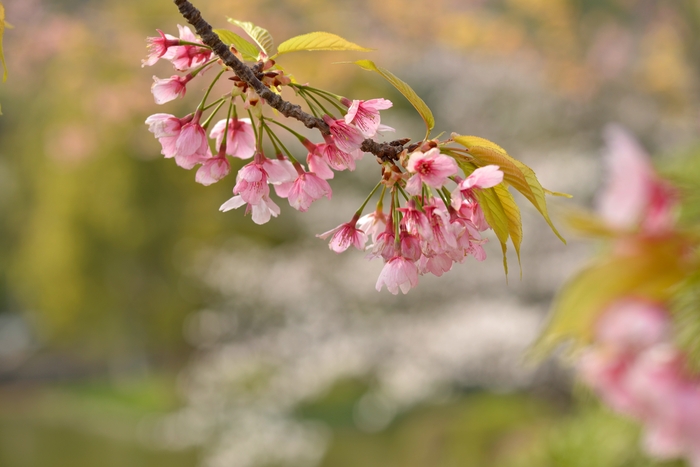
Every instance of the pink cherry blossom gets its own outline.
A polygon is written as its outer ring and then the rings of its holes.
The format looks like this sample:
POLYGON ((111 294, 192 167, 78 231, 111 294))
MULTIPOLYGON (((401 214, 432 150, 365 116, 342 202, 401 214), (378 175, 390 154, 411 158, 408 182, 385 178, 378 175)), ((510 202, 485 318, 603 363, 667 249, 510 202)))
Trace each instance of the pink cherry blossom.
POLYGON ((450 176, 455 175, 458 170, 457 162, 451 157, 441 154, 438 148, 433 148, 424 153, 419 151, 412 152, 407 165, 407 170, 414 174, 409 180, 406 185, 406 191, 410 194, 415 196, 420 194, 423 183, 435 188, 439 188, 445 184, 450 176))
POLYGON ((320 153, 315 151, 307 153, 307 163, 310 171, 315 173, 321 178, 325 180, 334 179, 334 172, 329 166, 325 157, 320 153))
POLYGON ((350 153, 359 149, 364 139, 362 133, 356 128, 349 125, 342 119, 336 120, 325 114, 323 117, 324 122, 328 125, 335 145, 343 152, 350 153))
POLYGON ((622 350, 629 352, 637 352, 662 342, 669 331, 670 318, 667 312, 660 306, 647 300, 628 298, 613 303, 603 312, 596 322, 595 328, 597 341, 603 344, 613 345, 622 350))
POLYGON ((608 146, 606 161, 610 175, 607 186, 600 197, 599 210, 606 221, 616 229, 631 230, 641 226, 643 231, 654 234, 667 231, 674 226, 674 217, 678 199, 676 192, 671 185, 661 179, 655 172, 647 154, 633 136, 620 126, 611 125, 606 128, 605 136, 608 146))
POLYGON ((385 230, 377 235, 375 242, 371 247, 371 252, 367 255, 370 260, 381 256, 385 262, 390 260, 395 254, 396 250, 394 230, 390 221, 386 226, 385 230))
POLYGON ((336 137, 326 137, 326 143, 317 145, 317 150, 323 157, 331 168, 338 171, 349 169, 351 171, 355 171, 355 161, 362 158, 363 153, 358 149, 348 152, 341 150, 336 144, 336 137))
POLYGON ((202 44, 202 46, 188 45, 184 45, 171 48, 173 54, 166 57, 170 59, 177 70, 182 71, 186 71, 199 66, 207 62, 211 56, 211 50, 204 46, 201 41, 197 38, 187 26, 178 25, 180 40, 195 43, 202 44))
POLYGON ((422 238, 425 244, 424 251, 437 254, 444 253, 451 249, 457 248, 457 242, 453 232, 448 227, 450 223, 449 214, 445 208, 442 200, 433 198, 430 204, 425 205, 424 207, 431 231, 430 238, 422 238))
POLYGON ((346 99, 342 101, 346 105, 350 104, 347 114, 345 115, 344 119, 347 124, 356 126, 366 138, 371 138, 375 136, 380 125, 380 118, 379 111, 392 107, 392 102, 386 99, 380 98, 365 101, 359 100, 354 100, 350 103, 350 101, 346 99))
POLYGON ((193 168, 196 164, 201 163, 212 157, 209 148, 204 131, 199 124, 200 113, 194 113, 180 119, 168 114, 155 114, 147 118, 146 122, 149 126, 149 130, 157 137, 162 146, 162 154, 167 158, 174 158, 179 166, 189 170, 193 168))
POLYGON ((182 77, 174 74, 171 78, 164 79, 160 79, 153 75, 154 83, 151 88, 154 98, 156 104, 163 104, 185 95, 186 91, 186 84, 193 78, 189 75, 182 77))
POLYGON ((145 122, 149 127, 149 131, 152 132, 157 139, 165 137, 178 136, 183 123, 179 118, 169 114, 158 113, 148 117, 145 122))
POLYGON ((199 122, 201 115, 201 111, 197 111, 191 121, 183 125, 175 142, 174 149, 174 154, 177 164, 184 168, 190 169, 197 163, 211 157, 209 146, 205 131, 199 122))
POLYGON ((385 264, 378 278, 376 285, 376 290, 380 292, 384 284, 391 294, 398 295, 399 288, 404 295, 413 287, 418 285, 418 271, 416 263, 400 255, 400 252, 396 252, 394 256, 385 264))
POLYGON ((371 237, 374 242, 376 242, 378 236, 385 228, 387 221, 386 216, 382 210, 379 209, 369 214, 367 214, 359 218, 357 227, 371 237))
POLYGON ((467 177, 459 186, 462 191, 474 188, 483 189, 490 188, 497 185, 503 181, 504 174, 497 165, 488 165, 483 167, 478 168, 467 177))
POLYGON ((402 224, 409 233, 416 235, 425 240, 432 238, 432 232, 428 218, 424 211, 418 210, 415 199, 410 199, 405 208, 398 208, 398 211, 403 212, 402 224))
POLYGON ((170 47, 179 45, 179 39, 169 34, 165 34, 160 30, 158 28, 159 37, 147 37, 147 45, 149 52, 148 57, 142 61, 142 67, 147 66, 151 66, 156 63, 159 59, 164 57, 168 51, 170 47))
POLYGON ((410 260, 415 262, 419 260, 422 254, 420 238, 416 235, 410 234, 404 229, 401 230, 399 239, 401 255, 406 258, 410 260))
POLYGON ((331 198, 332 191, 330 185, 324 180, 312 172, 306 172, 302 171, 292 185, 287 197, 291 206, 300 211, 305 212, 309 208, 313 201, 317 200, 323 197, 331 198))
MULTIPOLYGON (((226 145, 226 154, 242 159, 247 159, 253 156, 256 151, 256 144, 254 132, 250 119, 243 119, 231 118, 229 122, 226 145)), ((212 128, 210 132, 210 137, 215 139, 216 142, 215 146, 218 151, 223 141, 224 128, 226 125, 226 119, 217 122, 212 128)))
POLYGON ((367 235, 361 230, 356 227, 357 221, 359 216, 354 216, 350 222, 342 224, 335 228, 322 234, 316 236, 322 239, 325 239, 332 235, 331 241, 329 243, 329 248, 337 253, 343 252, 351 246, 353 246, 359 250, 363 251, 367 240, 367 235))
MULTIPOLYGON (((266 194, 260 198, 258 202, 252 204, 248 204, 246 210, 246 214, 251 213, 253 222, 259 225, 266 223, 270 220, 271 217, 277 217, 280 212, 279 208, 266 194)), ((232 209, 236 209, 246 204, 240 195, 237 195, 227 201, 220 207, 220 211, 226 212, 232 209)))
POLYGON ((238 173, 236 179, 236 183, 233 189, 233 193, 241 195, 243 201, 247 203, 254 204, 259 203, 262 198, 269 195, 268 174, 264 169, 261 161, 254 161, 241 168, 238 173))
POLYGON ((453 261, 450 256, 445 253, 439 254, 432 254, 429 256, 421 256, 419 263, 419 270, 422 275, 430 273, 438 277, 445 273, 450 271, 453 265, 453 261))
POLYGON ((220 180, 229 174, 231 166, 222 153, 216 157, 206 160, 198 170, 195 176, 195 181, 203 185, 208 186, 220 180))

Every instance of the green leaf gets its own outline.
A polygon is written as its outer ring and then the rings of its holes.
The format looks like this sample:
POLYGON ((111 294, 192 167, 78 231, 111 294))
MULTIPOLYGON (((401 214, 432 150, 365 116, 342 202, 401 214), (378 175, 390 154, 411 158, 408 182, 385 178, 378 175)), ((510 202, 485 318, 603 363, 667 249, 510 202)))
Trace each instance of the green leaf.
POLYGON ((475 194, 483 212, 487 222, 494 231, 500 243, 503 254, 503 263, 506 277, 508 273, 507 258, 506 254, 507 250, 507 241, 509 237, 509 222, 508 217, 494 188, 479 190, 475 190, 475 194))
POLYGON ((533 350, 537 356, 542 356, 552 350, 558 344, 569 339, 574 339, 574 350, 591 341, 597 317, 615 300, 630 296, 663 302, 669 299, 686 276, 687 268, 683 255, 685 242, 665 238, 660 240, 650 241, 640 241, 633 245, 626 254, 606 255, 582 271, 563 287, 555 300, 549 324, 533 350))
POLYGON ((672 301, 672 307, 676 342, 685 353, 687 360, 687 367, 696 374, 700 374, 700 334, 700 270, 696 267, 696 271, 684 281, 684 283, 672 301))
POLYGON ((359 51, 366 52, 372 50, 350 42, 343 38, 334 34, 326 32, 313 32, 306 34, 300 35, 289 39, 280 44, 277 51, 276 56, 286 53, 300 51, 359 51))
POLYGON ((432 112, 422 99, 418 96, 412 88, 389 71, 378 66, 373 62, 369 60, 360 60, 353 62, 362 68, 369 71, 373 71, 379 74, 395 87, 414 107, 422 117, 426 125, 427 129, 426 138, 434 127, 435 123, 432 112))
POLYGON ((495 192, 498 197, 508 221, 508 231, 512 243, 516 252, 520 269, 520 275, 522 279, 522 267, 520 253, 520 248, 522 241, 523 234, 522 229, 522 223, 520 211, 512 195, 504 184, 500 184, 493 187, 495 192))
POLYGON ((240 52, 244 59, 250 61, 258 61, 259 51, 257 47, 233 32, 226 29, 215 29, 213 30, 226 45, 233 45, 238 52, 240 52))
POLYGON ((521 162, 509 156, 505 150, 496 144, 486 139, 474 136, 464 136, 453 133, 452 137, 454 141, 465 147, 472 156, 474 163, 479 166, 492 165, 498 165, 504 173, 504 180, 511 185, 528 199, 540 213, 555 234, 562 242, 567 243, 550 220, 546 204, 545 190, 539 182, 533 170, 521 162))
POLYGON ((229 17, 227 20, 231 23, 242 28, 256 43, 266 55, 270 56, 274 47, 274 42, 270 33, 265 29, 255 25, 253 23, 240 21, 229 17))

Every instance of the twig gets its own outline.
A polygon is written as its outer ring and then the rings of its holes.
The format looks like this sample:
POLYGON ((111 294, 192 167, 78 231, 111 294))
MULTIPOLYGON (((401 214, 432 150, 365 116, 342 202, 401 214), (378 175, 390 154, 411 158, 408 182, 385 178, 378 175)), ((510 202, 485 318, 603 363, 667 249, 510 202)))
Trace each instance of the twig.
MULTIPOLYGON (((303 111, 300 106, 286 101, 272 91, 257 78, 253 70, 237 58, 218 36, 207 21, 203 19, 199 10, 188 0, 173 0, 182 16, 193 26, 204 44, 210 47, 215 54, 221 59, 226 66, 230 67, 239 78, 255 90, 258 95, 269 105, 286 117, 298 120, 308 128, 316 128, 324 135, 330 135, 329 126, 322 120, 303 111)), ((374 154, 383 161, 396 160, 403 149, 408 140, 398 140, 387 143, 379 143, 371 139, 365 139, 360 147, 362 151, 374 154)))

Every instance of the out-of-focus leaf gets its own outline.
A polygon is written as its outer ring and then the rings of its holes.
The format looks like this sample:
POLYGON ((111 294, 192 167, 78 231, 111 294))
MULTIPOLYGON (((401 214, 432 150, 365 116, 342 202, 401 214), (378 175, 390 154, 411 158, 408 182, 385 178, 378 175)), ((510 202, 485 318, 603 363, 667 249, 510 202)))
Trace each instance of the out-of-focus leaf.
POLYGON ((353 43, 341 37, 331 33, 325 32, 313 32, 306 34, 300 35, 289 39, 280 44, 277 51, 276 56, 286 53, 300 51, 359 51, 366 52, 372 50, 353 43))
POLYGON ((570 194, 559 192, 552 191, 545 188, 544 191, 547 194, 552 196, 563 197, 570 199, 574 197, 570 194))
POLYGON ((435 122, 432 112, 422 99, 420 98, 410 86, 386 69, 379 67, 372 61, 363 59, 353 62, 362 68, 369 71, 373 71, 379 74, 395 87, 414 107, 422 117, 427 127, 426 138, 427 138, 434 126, 435 122))
POLYGON ((564 221, 568 227, 580 234, 586 236, 590 236, 598 238, 613 238, 621 234, 613 229, 600 216, 590 212, 579 209, 570 209, 564 216, 564 221))
POLYGON ((231 23, 242 28, 256 43, 266 55, 270 56, 274 47, 274 42, 270 33, 265 29, 255 25, 253 23, 249 22, 240 21, 229 17, 227 20, 231 23))
POLYGON ((689 369, 699 375, 700 373, 700 271, 697 267, 695 273, 688 277, 672 301, 671 308, 674 314, 674 318, 676 333, 676 340, 679 347, 685 351, 687 358, 687 362, 689 369))
POLYGON ((630 241, 626 254, 607 255, 583 270, 563 287, 555 301, 548 327, 535 345, 534 351, 536 356, 541 356, 551 351, 558 344, 569 339, 573 340, 573 350, 591 341, 596 319, 605 308, 617 299, 630 296, 640 297, 658 301, 667 301, 688 273, 688 264, 684 258, 685 241, 680 239, 666 238, 664 239, 630 241))
POLYGON ((508 216, 494 187, 477 191, 476 189, 475 194, 480 205, 484 213, 485 219, 494 231, 498 239, 502 249, 503 255, 503 263, 506 277, 508 273, 507 256, 507 243, 509 236, 509 221, 508 216))
POLYGON ((225 29, 215 29, 213 30, 226 45, 233 45, 239 53, 240 52, 244 59, 250 61, 257 61, 258 59, 259 51, 257 47, 233 32, 225 29))
POLYGON ((500 202, 508 221, 508 231, 516 253, 520 270, 520 275, 522 279, 522 267, 520 253, 520 248, 522 241, 523 232, 522 231, 522 223, 520 211, 512 195, 504 184, 500 184, 493 187, 493 188, 500 202))
POLYGON ((476 165, 481 166, 493 164, 499 166, 504 173, 504 179, 530 201, 540 213, 555 234, 562 242, 567 243, 550 220, 546 204, 545 191, 539 182, 533 170, 521 162, 508 155, 506 151, 495 143, 480 137, 459 135, 453 133, 452 137, 455 142, 464 146, 472 156, 476 165))

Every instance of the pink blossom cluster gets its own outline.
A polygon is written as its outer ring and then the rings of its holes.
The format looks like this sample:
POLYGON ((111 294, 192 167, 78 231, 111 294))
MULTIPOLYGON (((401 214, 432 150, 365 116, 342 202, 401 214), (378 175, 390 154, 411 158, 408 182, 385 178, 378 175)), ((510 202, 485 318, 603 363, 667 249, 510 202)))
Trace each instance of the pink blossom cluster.
POLYGON ((662 305, 641 299, 625 298, 612 303, 597 321, 595 331, 595 344, 587 350, 580 360, 580 370, 583 380, 612 408, 641 422, 644 427, 644 446, 647 452, 661 459, 684 457, 695 467, 700 467, 700 376, 690 374, 685 365, 685 355, 673 344, 670 314, 662 305))
MULTIPOLYGON (((173 158, 178 166, 188 170, 198 166, 194 180, 204 185, 210 185, 226 177, 232 170, 228 157, 252 161, 238 170, 232 197, 219 208, 223 212, 243 207, 255 223, 262 224, 279 215, 280 209, 271 196, 271 186, 278 198, 286 198, 292 207, 302 212, 308 210, 314 201, 333 196, 328 180, 335 178, 335 171, 354 170, 364 153, 362 148, 367 139, 393 129, 381 124, 380 111, 392 108, 392 102, 386 99, 352 100, 304 85, 293 83, 276 64, 261 53, 258 76, 263 84, 280 93, 285 86, 291 86, 324 121, 329 130, 321 143, 315 143, 274 119, 264 115, 262 109, 264 102, 248 85, 235 75, 230 77, 231 91, 207 105, 206 101, 216 82, 229 69, 222 67, 195 111, 181 118, 165 113, 152 114, 145 122, 161 145, 164 158, 173 158), (293 134, 307 151, 306 166, 294 158, 274 131, 280 128, 293 134), (338 116, 331 116, 319 99, 331 102, 332 108, 347 109, 338 116), (227 102, 228 113, 209 128, 214 116, 227 102), (266 137, 274 149, 275 157, 266 156, 263 141, 266 137), (238 118, 237 108, 240 103, 250 118, 238 118), (211 108, 215 108, 206 118, 203 113, 211 108)), ((406 292, 417 285, 419 275, 430 273, 440 276, 471 255, 481 262, 485 257, 481 233, 490 228, 478 203, 477 192, 502 183, 504 174, 494 165, 474 169, 463 179, 453 153, 443 148, 446 143, 430 139, 404 149, 395 160, 378 160, 382 168, 382 180, 349 222, 319 236, 323 238, 331 237, 329 246, 333 251, 341 252, 352 246, 360 250, 369 250, 369 258, 382 258, 385 264, 376 285, 378 291, 385 286, 391 293, 406 292), (364 207, 380 185, 384 188, 377 208, 373 213, 362 216, 364 207), (390 192, 391 206, 388 213, 383 213, 383 200, 386 190, 390 192), (400 200, 403 196, 406 201, 402 208, 400 200)), ((176 70, 188 73, 165 79, 154 78, 152 90, 156 103, 163 104, 185 95, 186 84, 215 63, 211 51, 186 27, 179 26, 179 39, 159 31, 159 37, 147 38, 149 54, 143 65, 153 65, 161 59, 170 61, 176 70)))
POLYGON ((200 41, 189 28, 178 25, 179 33, 179 38, 164 33, 158 29, 159 37, 147 38, 149 53, 147 58, 142 61, 142 66, 152 66, 161 59, 170 61, 177 70, 181 72, 195 70, 183 76, 174 75, 169 78, 161 79, 154 76, 154 83, 151 88, 156 104, 163 104, 185 95, 187 83, 198 74, 198 68, 202 67, 211 59, 212 51, 200 41))
POLYGON ((387 216, 381 209, 360 218, 357 213, 351 221, 318 236, 324 239, 332 235, 329 246, 333 251, 341 252, 352 246, 360 250, 369 249, 369 258, 382 258, 385 264, 376 283, 376 290, 381 290, 384 286, 395 295, 400 290, 405 294, 418 283, 418 276, 429 273, 440 276, 451 269, 454 263, 461 263, 470 255, 481 261, 486 257, 482 244, 486 241, 479 233, 489 228, 475 195, 476 190, 490 188, 502 182, 504 173, 496 166, 488 166, 477 169, 464 180, 457 177, 458 165, 452 157, 442 154, 437 147, 426 144, 425 152, 419 149, 412 153, 407 162, 407 173, 395 180, 392 190, 392 208, 387 216), (434 196, 432 190, 442 190, 450 179, 457 184, 449 197, 451 202, 447 205, 441 196, 434 196), (404 207, 399 207, 397 189, 402 186, 411 196, 404 207), (373 243, 369 246, 365 246, 370 238, 373 243))

